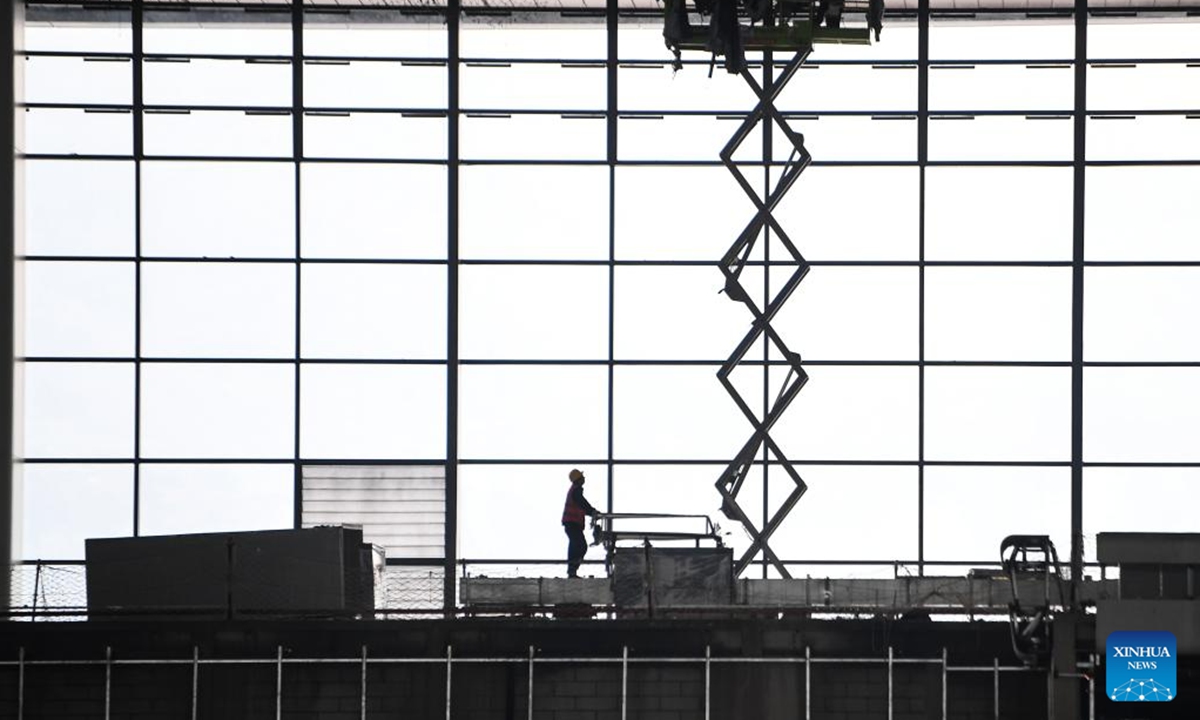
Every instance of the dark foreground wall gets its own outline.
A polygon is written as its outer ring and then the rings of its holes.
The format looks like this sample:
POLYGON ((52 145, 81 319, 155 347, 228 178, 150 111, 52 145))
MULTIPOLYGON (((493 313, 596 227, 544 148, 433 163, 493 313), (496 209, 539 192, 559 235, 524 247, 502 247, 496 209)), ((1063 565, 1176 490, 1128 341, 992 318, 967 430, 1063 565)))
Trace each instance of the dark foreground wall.
MULTIPOLYGON (((526 719, 530 692, 529 646, 537 650, 532 687, 533 717, 540 720, 702 720, 707 696, 711 718, 798 719, 806 713, 819 720, 883 720, 889 716, 888 649, 893 653, 890 694, 893 720, 930 720, 942 717, 942 648, 946 647, 950 668, 1014 666, 1005 625, 993 623, 940 623, 875 620, 851 621, 773 620, 715 621, 566 621, 505 619, 497 620, 337 622, 4 623, 0 633, 0 697, 0 718, 17 718, 20 669, 11 663, 24 651, 23 719, 100 718, 119 720, 192 718, 193 648, 202 659, 257 661, 243 664, 202 664, 196 673, 196 718, 218 720, 275 719, 278 696, 280 717, 289 720, 350 720, 366 718, 446 719, 447 647, 451 647, 450 717, 460 720, 526 719), (762 659, 803 658, 807 649, 814 659, 872 659, 874 663, 813 663, 766 662, 762 659), (364 644, 371 659, 402 661, 368 664, 364 697, 361 659, 364 644), (46 660, 92 660, 91 665, 43 665, 46 660), (340 663, 301 664, 299 659, 342 659, 340 663), (126 664, 150 659, 171 660, 177 664, 126 664), (281 646, 286 661, 280 670, 275 661, 281 646), (662 662, 661 658, 695 658, 689 662, 662 662), (706 682, 705 651, 713 657, 706 682), (103 662, 110 647, 115 664, 103 662), (622 668, 626 648, 631 662, 622 668)), ((993 673, 950 671, 946 688, 947 717, 959 720, 994 719, 993 673)), ((1009 720, 1046 719, 1046 674, 1013 671, 1000 673, 999 717, 1009 720)))

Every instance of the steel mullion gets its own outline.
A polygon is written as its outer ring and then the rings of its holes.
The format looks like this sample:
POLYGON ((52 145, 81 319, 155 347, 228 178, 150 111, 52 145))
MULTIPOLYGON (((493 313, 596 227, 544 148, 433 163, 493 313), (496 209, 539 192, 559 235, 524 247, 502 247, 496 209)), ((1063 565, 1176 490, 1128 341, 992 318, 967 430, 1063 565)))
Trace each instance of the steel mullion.
MULTIPOLYGON (((460 32, 462 16, 461 0, 447 0, 446 15, 447 50, 447 345, 446 402, 446 506, 444 548, 443 606, 448 616, 453 616, 456 605, 455 562, 457 558, 458 427, 459 335, 459 240, 458 233, 460 148, 459 144, 460 120, 460 32)), ((446 708, 449 715, 449 700, 446 708)))
POLYGON ((303 528, 303 476, 301 439, 302 435, 301 398, 302 390, 302 283, 303 279, 302 244, 302 180, 304 160, 304 74, 304 12, 303 0, 292 0, 291 15, 292 53, 291 59, 292 103, 290 110, 292 122, 292 161, 294 165, 294 190, 293 203, 294 242, 293 246, 294 260, 293 329, 294 335, 292 364, 293 368, 293 528, 303 528))
POLYGON ((917 542, 918 546, 918 576, 924 576, 925 504, 925 372, 926 365, 925 348, 926 255, 925 250, 926 202, 926 175, 928 162, 929 82, 930 55, 929 50, 930 20, 930 0, 918 0, 918 123, 917 128, 918 196, 918 374, 917 444, 918 514, 917 542))
POLYGON ((1075 0, 1074 5, 1074 61, 1074 98, 1073 233, 1072 304, 1071 437, 1071 570, 1070 601, 1074 604, 1078 597, 1083 564, 1082 510, 1083 490, 1084 315, 1085 247, 1086 217, 1085 206, 1087 102, 1087 0, 1075 0))
POLYGON ((608 195, 608 286, 607 351, 608 357, 607 380, 606 464, 607 476, 607 508, 610 513, 615 511, 614 451, 615 443, 615 350, 616 200, 617 169, 619 154, 618 149, 619 77, 618 0, 606 0, 605 10, 606 16, 606 152, 609 178, 608 195))
POLYGON ((144 23, 143 0, 133 0, 131 8, 132 54, 131 76, 132 88, 132 113, 134 186, 134 254, 133 258, 134 274, 134 348, 133 367, 134 371, 133 398, 133 500, 132 535, 140 536, 141 477, 140 446, 142 374, 142 261, 142 169, 145 158, 144 143, 144 81, 142 59, 144 44, 144 23))

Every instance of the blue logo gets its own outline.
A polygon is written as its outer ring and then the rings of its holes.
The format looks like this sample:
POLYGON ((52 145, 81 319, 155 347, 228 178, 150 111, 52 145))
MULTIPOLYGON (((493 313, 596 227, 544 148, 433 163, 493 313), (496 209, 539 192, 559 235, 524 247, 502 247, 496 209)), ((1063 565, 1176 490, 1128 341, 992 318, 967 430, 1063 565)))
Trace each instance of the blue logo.
POLYGON ((1164 632, 1120 631, 1111 633, 1107 638, 1106 689, 1109 699, 1118 702, 1166 702, 1174 699, 1176 692, 1176 640, 1172 633, 1164 632))

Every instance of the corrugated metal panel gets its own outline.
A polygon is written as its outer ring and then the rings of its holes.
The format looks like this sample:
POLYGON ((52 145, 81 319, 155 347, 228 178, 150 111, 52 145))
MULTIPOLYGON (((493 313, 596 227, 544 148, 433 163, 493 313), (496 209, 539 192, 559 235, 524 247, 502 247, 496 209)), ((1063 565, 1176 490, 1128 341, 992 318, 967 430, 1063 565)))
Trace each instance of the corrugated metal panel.
POLYGON ((325 525, 354 525, 362 528, 365 541, 384 547, 389 558, 442 558, 445 552, 444 541, 446 507, 444 466, 308 466, 302 470, 302 521, 304 528, 325 525))

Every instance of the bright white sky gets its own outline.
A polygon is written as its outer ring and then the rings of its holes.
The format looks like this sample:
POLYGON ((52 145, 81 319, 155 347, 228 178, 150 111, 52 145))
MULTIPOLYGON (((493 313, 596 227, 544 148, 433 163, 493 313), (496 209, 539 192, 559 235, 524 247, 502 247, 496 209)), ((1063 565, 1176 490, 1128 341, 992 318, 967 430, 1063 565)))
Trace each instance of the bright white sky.
MULTIPOLYGON (((570 467, 586 469, 593 504, 606 501, 608 266, 470 265, 460 269, 460 351, 464 360, 553 359, 602 363, 551 367, 470 364, 460 368, 459 451, 463 460, 538 460, 552 463, 460 466, 460 555, 467 557, 559 557, 565 545, 558 519, 570 467)), ((142 164, 142 254, 151 257, 278 259, 273 263, 141 264, 142 357, 289 359, 295 350, 294 173, 290 162, 221 163, 148 161, 142 164)), ((306 365, 301 372, 300 456, 309 459, 435 460, 444 456, 446 268, 436 263, 371 265, 306 264, 300 273, 302 358, 431 361, 413 365, 306 365)), ((142 464, 142 529, 145 534, 291 526, 293 364, 259 364, 144 363, 141 376, 141 457, 148 459, 276 459, 284 464, 142 464)), ((771 544, 783 557, 892 560, 917 557, 917 468, 918 446, 918 373, 915 366, 819 366, 774 435, 792 459, 813 461, 884 461, 875 466, 801 465, 809 491, 771 544)), ((617 366, 614 376, 614 458, 662 463, 616 466, 613 481, 616 511, 718 513, 714 479, 751 431, 707 366, 617 366)), ((461 172, 460 250, 464 260, 609 260, 608 177, 605 166, 465 166, 461 172)), ((929 267, 924 278, 926 360, 1069 362, 1071 275, 1068 267, 929 267)), ((925 459, 937 461, 1070 461, 1070 368, 936 367, 925 372, 925 459)), ((437 260, 445 257, 445 169, 436 165, 308 164, 302 169, 301 251, 304 258, 437 260)), ((932 167, 927 170, 926 260, 1070 261, 1072 169, 932 167)), ((807 360, 916 361, 920 357, 918 269, 909 267, 816 267, 777 321, 782 334, 807 360)), ((806 172, 776 215, 798 246, 812 260, 918 261, 918 172, 914 167, 817 167, 806 172)), ((1065 556, 1069 548, 1069 468, 937 466, 925 469, 927 559, 988 560, 1009 533, 1050 533, 1065 556)), ((723 168, 622 166, 616 169, 615 259, 716 261, 754 212, 723 168)), ((721 273, 705 267, 619 266, 615 269, 613 353, 618 360, 722 360, 747 330, 747 312, 720 294, 721 273)), ((1196 462, 1200 372, 1196 368, 1090 368, 1085 372, 1085 460, 1093 462, 1196 462)), ((1087 182, 1088 260, 1200 260, 1200 166, 1089 168, 1087 182)), ((1197 361, 1198 268, 1091 267, 1086 278, 1085 358, 1090 361, 1197 361)), ((131 358, 134 354, 135 270, 133 262, 30 262, 25 265, 26 356, 131 358)), ((129 458, 133 455, 134 365, 110 362, 25 365, 24 452, 30 458, 129 458)), ((130 257, 134 251, 133 166, 129 162, 28 161, 26 254, 130 257)), ((83 538, 132 532, 132 465, 25 465, 22 557, 81 558, 83 538)), ((1085 534, 1106 530, 1195 531, 1196 469, 1090 468, 1085 473, 1085 534)), ((603 110, 604 69, 519 65, 462 68, 464 109, 603 110)), ((198 60, 145 65, 146 103, 287 106, 291 66, 198 60)), ((463 159, 604 159, 604 121, 551 115, 462 119, 463 159)), ((983 66, 930 73, 933 110, 1070 110, 1072 69, 983 66)), ((146 117, 147 154, 290 156, 290 117, 198 112, 146 117)), ((446 68, 360 63, 306 66, 306 102, 313 107, 444 107, 446 68)), ((361 113, 305 119, 308 157, 444 158, 446 120, 361 113)), ((932 160, 1070 160, 1071 121, 983 117, 930 123, 932 160)), ((916 110, 916 70, 827 66, 801 72, 781 102, 790 111, 916 110)), ((677 74, 665 67, 621 69, 622 109, 743 111, 753 102, 740 80, 692 66, 677 74)), ((1089 106, 1095 110, 1200 109, 1200 70, 1179 63, 1089 70, 1089 106)), ((1074 53, 1071 25, 938 26, 930 39, 934 59, 1067 59, 1074 53)), ((1200 122, 1179 115, 1088 121, 1089 159, 1200 159, 1200 122)), ((817 160, 915 160, 915 121, 828 116, 794 123, 817 160)), ((26 97, 30 102, 130 103, 130 64, 33 57, 26 62, 26 97)), ((708 117, 620 120, 620 159, 714 160, 735 123, 708 117)), ((27 152, 130 153, 131 115, 33 109, 27 115, 27 152)), ((469 26, 463 29, 463 56, 603 58, 603 32, 593 27, 526 29, 469 26)), ((1200 39, 1200 24, 1093 25, 1091 57, 1191 57, 1200 39)), ((305 39, 308 54, 444 55, 445 35, 437 29, 311 30, 305 39)), ((149 27, 146 52, 291 53, 287 30, 149 27)), ((127 30, 29 27, 29 49, 129 50, 127 30)), ((913 59, 916 30, 896 25, 873 48, 821 47, 813 58, 913 59)), ((667 62, 658 27, 628 28, 621 33, 622 57, 667 62)), ((762 478, 747 482, 746 504, 758 509, 762 478)), ((771 498, 788 491, 785 474, 771 471, 771 498)), ((761 373, 737 381, 760 398, 761 373)))

